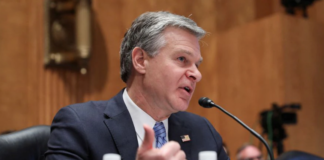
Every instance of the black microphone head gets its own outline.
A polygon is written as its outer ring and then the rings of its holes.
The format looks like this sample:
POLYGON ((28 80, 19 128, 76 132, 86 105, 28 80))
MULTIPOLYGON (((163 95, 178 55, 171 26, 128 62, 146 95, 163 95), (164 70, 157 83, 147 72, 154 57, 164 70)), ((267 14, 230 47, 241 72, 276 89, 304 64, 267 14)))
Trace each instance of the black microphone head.
POLYGON ((199 102, 199 105, 205 108, 212 108, 214 103, 213 102, 213 101, 206 97, 201 97, 198 102, 199 102))

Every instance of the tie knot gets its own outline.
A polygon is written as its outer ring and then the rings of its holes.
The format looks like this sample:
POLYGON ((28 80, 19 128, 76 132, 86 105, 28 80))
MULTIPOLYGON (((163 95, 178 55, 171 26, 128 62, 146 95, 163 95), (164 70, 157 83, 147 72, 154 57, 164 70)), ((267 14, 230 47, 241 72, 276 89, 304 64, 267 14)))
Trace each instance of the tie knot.
POLYGON ((163 122, 156 122, 156 123, 153 129, 154 129, 155 135, 155 137, 165 136, 166 135, 165 130, 165 128, 163 122))
POLYGON ((156 122, 156 123, 153 129, 155 133, 156 143, 156 148, 158 148, 162 147, 162 145, 166 143, 166 133, 165 128, 163 122, 156 122))

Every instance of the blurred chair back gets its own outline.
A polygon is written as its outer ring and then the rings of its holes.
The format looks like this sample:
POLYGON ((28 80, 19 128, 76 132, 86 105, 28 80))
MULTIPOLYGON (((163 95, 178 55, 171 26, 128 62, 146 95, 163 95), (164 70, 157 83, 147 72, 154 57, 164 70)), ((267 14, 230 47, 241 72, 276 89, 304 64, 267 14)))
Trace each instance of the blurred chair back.
POLYGON ((18 131, 1 135, 0 136, 0 159, 3 160, 40 160, 44 159, 44 153, 46 152, 47 148, 47 144, 50 134, 50 126, 42 125, 38 125, 40 126, 35 126, 31 127, 18 131))
POLYGON ((312 154, 306 153, 307 152, 297 151, 289 151, 287 152, 286 152, 280 155, 276 160, 324 160, 324 158, 319 157, 312 154))

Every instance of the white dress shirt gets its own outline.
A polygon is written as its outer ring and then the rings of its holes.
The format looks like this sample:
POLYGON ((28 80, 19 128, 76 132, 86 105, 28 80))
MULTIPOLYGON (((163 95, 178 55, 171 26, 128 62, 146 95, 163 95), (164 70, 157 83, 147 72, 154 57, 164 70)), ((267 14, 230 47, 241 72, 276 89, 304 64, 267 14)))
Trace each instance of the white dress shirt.
MULTIPOLYGON (((156 122, 154 119, 139 107, 137 106, 129 96, 126 89, 124 89, 123 98, 124 101, 127 108, 129 112, 134 125, 137 136, 138 143, 139 147, 141 145, 144 138, 145 132, 143 126, 145 124, 153 128, 156 122)), ((166 131, 166 139, 168 142, 168 119, 166 119, 162 121, 165 127, 166 131)), ((156 140, 154 137, 153 147, 155 147, 156 141, 156 140)))

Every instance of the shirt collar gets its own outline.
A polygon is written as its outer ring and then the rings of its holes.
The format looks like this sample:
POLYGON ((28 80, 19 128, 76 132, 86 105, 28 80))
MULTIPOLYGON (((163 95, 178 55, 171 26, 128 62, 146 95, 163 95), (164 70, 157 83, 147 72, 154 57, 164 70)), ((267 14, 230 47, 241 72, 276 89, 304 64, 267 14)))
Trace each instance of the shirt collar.
MULTIPOLYGON (((139 141, 139 146, 140 146, 144 138, 145 132, 143 126, 145 124, 153 128, 156 122, 152 117, 135 104, 131 98, 130 98, 126 89, 126 87, 123 94, 123 99, 128 110, 132 119, 137 135, 141 141, 139 141)), ((168 119, 166 119, 162 121, 164 125, 166 130, 167 140, 168 142, 168 119)), ((154 143, 155 145, 155 140, 154 143)))

